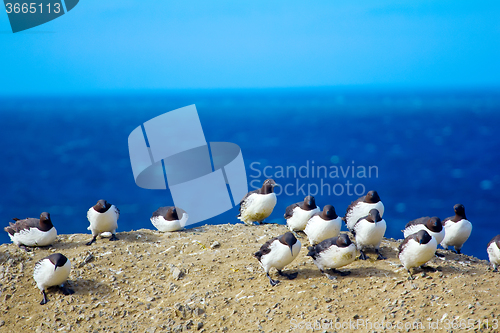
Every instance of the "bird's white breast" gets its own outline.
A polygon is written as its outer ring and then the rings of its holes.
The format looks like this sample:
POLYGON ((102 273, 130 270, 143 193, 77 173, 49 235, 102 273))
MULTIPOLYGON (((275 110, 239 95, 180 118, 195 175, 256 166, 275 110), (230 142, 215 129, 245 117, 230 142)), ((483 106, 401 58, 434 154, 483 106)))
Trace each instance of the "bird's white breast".
POLYGON ((399 258, 403 265, 406 269, 421 266, 434 257, 437 248, 437 244, 436 239, 432 237, 430 241, 426 244, 420 244, 413 239, 409 240, 404 249, 399 255, 399 258))
POLYGON ((341 267, 347 265, 351 263, 355 260, 356 256, 356 245, 352 243, 346 247, 339 247, 334 245, 317 255, 314 261, 317 267, 321 270, 341 267))
POLYGON ((356 240, 357 247, 361 250, 365 247, 372 246, 378 248, 381 242, 386 230, 386 223, 383 219, 380 221, 375 223, 369 222, 364 219, 358 222, 355 226, 356 240))
POLYGON ((321 210, 317 207, 309 211, 303 210, 303 209, 299 207, 294 207, 292 216, 288 219, 287 220, 287 224, 290 230, 293 231, 301 231, 305 229, 307 224, 307 223, 312 216, 320 211, 321 210))
POLYGON ((63 284, 67 279, 70 273, 71 268, 71 264, 68 259, 64 266, 55 268, 54 264, 48 259, 43 259, 41 262, 36 264, 34 272, 34 279, 37 285, 40 290, 44 290, 49 287, 63 284))
POLYGON ((9 235, 13 243, 17 245, 34 246, 45 246, 49 245, 53 243, 57 236, 57 231, 54 226, 50 230, 46 231, 42 231, 37 228, 31 228, 27 230, 26 229, 15 233, 14 235, 9 235))
POLYGON ((114 233, 117 228, 117 222, 119 215, 115 206, 113 204, 106 212, 102 213, 95 211, 92 206, 88 211, 87 216, 90 223, 88 230, 91 230, 93 235, 96 235, 105 232, 112 232, 114 233))
POLYGON ((315 245, 326 239, 338 236, 339 235, 342 223, 341 217, 338 217, 335 219, 327 221, 322 218, 318 215, 314 215, 316 216, 311 217, 307 223, 306 227, 304 231, 308 237, 310 245, 315 245))
POLYGON ((173 220, 171 221, 165 220, 163 216, 157 216, 153 217, 150 219, 153 225, 160 231, 165 232, 169 232, 181 230, 183 229, 186 223, 188 218, 188 214, 184 213, 183 212, 182 218, 179 220, 173 220))
POLYGON ((242 207, 240 215, 238 218, 242 221, 247 222, 254 222, 261 221, 265 219, 270 216, 277 202, 276 193, 261 194, 253 193, 242 203, 242 207))
POLYGON ((293 261, 298 255, 301 248, 301 244, 298 240, 292 247, 293 256, 288 246, 281 243, 276 239, 270 246, 271 251, 267 254, 262 256, 260 261, 262 266, 266 272, 269 272, 270 268, 274 267, 279 270, 283 269, 287 265, 293 261))
POLYGON ((470 235, 472 230, 472 225, 467 219, 463 219, 457 222, 447 221, 444 227, 445 231, 445 236, 441 243, 445 247, 450 246, 454 246, 460 248, 466 242, 470 235))
POLYGON ((383 217, 384 211, 384 204, 380 201, 376 203, 372 203, 360 202, 349 211, 346 216, 347 227, 351 230, 359 219, 365 217, 369 215, 370 210, 375 209, 379 210, 380 217, 383 217))
POLYGON ((489 258, 490 263, 494 264, 495 265, 500 265, 500 250, 495 242, 493 242, 488 246, 487 251, 489 258))
POLYGON ((428 232, 430 236, 434 237, 439 245, 441 243, 445 235, 445 230, 444 226, 443 229, 439 232, 434 232, 430 230, 423 224, 418 224, 416 225, 410 225, 409 227, 405 228, 403 232, 405 238, 421 230, 424 230, 428 232))

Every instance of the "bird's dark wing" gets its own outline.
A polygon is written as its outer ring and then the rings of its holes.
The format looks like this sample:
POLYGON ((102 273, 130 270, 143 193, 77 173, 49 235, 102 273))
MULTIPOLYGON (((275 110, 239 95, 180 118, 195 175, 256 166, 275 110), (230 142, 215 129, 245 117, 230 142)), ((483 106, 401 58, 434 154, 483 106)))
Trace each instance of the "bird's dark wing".
POLYGON ((405 225, 405 229, 411 226, 422 224, 424 224, 431 218, 427 216, 426 217, 422 217, 411 221, 409 222, 405 225))
POLYGON ((316 256, 321 252, 329 248, 333 245, 336 245, 338 236, 324 240, 315 246, 308 247, 309 253, 308 251, 307 256, 311 256, 314 259, 316 259, 316 256))
POLYGON ((261 246, 260 250, 253 255, 260 261, 262 256, 267 254, 270 253, 271 249, 271 244, 279 238, 277 237, 276 237, 269 240, 261 246))
POLYGON ((244 203, 246 200, 251 194, 258 193, 259 189, 253 191, 251 191, 246 194, 244 198, 240 201, 239 214, 238 213, 237 217, 241 216, 242 207, 244 207, 244 203))
POLYGON ((18 220, 14 223, 10 222, 10 223, 9 227, 4 228, 5 231, 12 235, 21 231, 22 230, 28 230, 31 228, 38 228, 40 225, 40 220, 36 218, 29 218, 22 220, 18 220))
POLYGON ((487 246, 487 249, 492 243, 496 243, 496 244, 500 249, 500 234, 496 236, 492 239, 490 241, 487 246))
POLYGON ((154 213, 153 211, 152 217, 165 216, 165 215, 168 211, 169 208, 171 208, 171 206, 164 206, 166 207, 162 207, 158 208, 154 213))
POLYGON ((341 219, 343 219, 345 223, 346 221, 346 216, 349 215, 350 211, 352 211, 355 206, 360 202, 363 202, 365 198, 365 196, 363 196, 354 201, 347 207, 345 216, 341 219))
POLYGON ((411 239, 415 239, 417 234, 412 234, 404 239, 402 243, 399 245, 398 250, 398 255, 400 254, 407 245, 408 243, 411 239))
POLYGON ((301 202, 290 205, 286 209, 286 211, 284 217, 285 219, 289 219, 293 214, 293 210, 297 207, 301 207, 299 206, 303 203, 301 202))

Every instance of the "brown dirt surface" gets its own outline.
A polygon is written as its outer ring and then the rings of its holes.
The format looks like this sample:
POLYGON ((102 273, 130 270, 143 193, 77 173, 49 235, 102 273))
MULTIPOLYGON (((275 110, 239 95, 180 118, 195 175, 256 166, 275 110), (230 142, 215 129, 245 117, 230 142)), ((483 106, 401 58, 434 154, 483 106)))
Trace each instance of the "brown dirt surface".
MULTIPOLYGON (((500 273, 493 273, 487 261, 440 250, 446 257, 433 259, 427 264, 436 271, 415 270, 415 281, 408 281, 408 275, 397 258, 398 241, 385 239, 380 250, 389 259, 377 262, 374 252, 368 252, 369 261, 358 260, 343 269, 351 270, 351 275, 330 280, 320 273, 307 254, 307 238, 301 238, 302 248, 298 258, 283 270, 299 274, 294 281, 279 276, 281 283, 272 288, 254 255, 265 241, 288 231, 284 225, 245 226, 227 224, 201 227, 168 234, 146 229, 118 233, 119 241, 113 242, 101 237, 91 246, 84 245, 92 237, 88 234, 59 235, 57 241, 49 248, 35 248, 30 253, 11 244, 0 245, 0 332, 183 332, 187 331, 204 332, 298 332, 302 331, 335 332, 429 332, 433 331, 454 332, 467 331, 498 332, 500 315, 498 301, 500 273), (68 284, 75 291, 75 295, 65 296, 55 289, 48 292, 49 302, 42 307, 39 303, 42 297, 32 277, 35 262, 55 252, 62 253, 70 259, 72 268, 68 284)), ((272 270, 271 277, 278 278, 276 271, 272 270)))

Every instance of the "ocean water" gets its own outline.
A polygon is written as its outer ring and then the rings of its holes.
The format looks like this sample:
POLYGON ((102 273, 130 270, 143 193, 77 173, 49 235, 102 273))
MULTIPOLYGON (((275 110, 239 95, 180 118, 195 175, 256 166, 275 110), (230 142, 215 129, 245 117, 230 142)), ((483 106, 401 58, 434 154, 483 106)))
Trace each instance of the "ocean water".
MULTIPOLYGON (((280 183, 277 207, 267 221, 284 224, 283 214, 288 205, 301 201, 308 192, 315 195, 318 206, 332 204, 342 216, 351 201, 373 189, 378 191, 386 208, 384 217, 388 225, 386 237, 402 238, 402 230, 408 221, 423 216, 452 217, 454 203, 465 204, 468 219, 473 223, 472 235, 462 249, 464 253, 487 259, 486 246, 489 240, 500 232, 497 210, 500 202, 500 138, 497 127, 500 122, 500 95, 498 91, 371 91, 328 89, 208 91, 181 91, 57 97, 0 97, 1 132, 0 215, 4 227, 13 218, 37 217, 43 211, 49 211, 59 233, 87 233, 86 210, 102 197, 121 209, 118 232, 153 227, 149 220, 152 212, 161 206, 174 204, 169 191, 143 189, 135 186, 128 153, 128 136, 133 129, 153 117, 190 104, 196 104, 207 141, 226 141, 238 144, 242 149, 250 189, 257 188, 268 175, 280 183)), ((238 207, 200 224, 237 223, 238 207)), ((1 231, 0 243, 10 242, 7 234, 1 231)))

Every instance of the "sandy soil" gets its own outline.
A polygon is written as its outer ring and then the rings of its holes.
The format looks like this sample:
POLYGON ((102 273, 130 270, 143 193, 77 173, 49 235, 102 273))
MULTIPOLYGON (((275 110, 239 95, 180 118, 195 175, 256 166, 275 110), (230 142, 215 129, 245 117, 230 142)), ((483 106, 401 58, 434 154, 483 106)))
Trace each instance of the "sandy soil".
MULTIPOLYGON (((381 250, 388 260, 376 261, 374 253, 367 252, 372 259, 365 261, 357 260, 347 267, 353 274, 332 281, 323 276, 306 255, 307 239, 302 237, 302 249, 298 258, 284 270, 299 273, 294 281, 280 277, 281 283, 272 288, 253 255, 267 239, 287 232, 284 225, 247 226, 233 225, 206 226, 181 232, 167 233, 144 229, 118 233, 119 241, 111 242, 104 238, 89 247, 84 244, 91 238, 89 234, 59 235, 53 246, 27 252, 11 244, 0 245, 0 332, 17 332, 32 330, 38 332, 173 332, 189 331, 208 332, 278 332, 297 331, 340 332, 380 332, 435 331, 458 332, 467 330, 485 332, 500 331, 498 298, 500 273, 493 273, 487 262, 473 257, 446 252, 446 259, 434 258, 428 265, 437 269, 433 272, 416 271, 416 279, 411 283, 397 258, 397 240, 384 240, 381 250), (59 252, 67 256, 73 264, 68 284, 77 292, 69 297, 56 290, 48 292, 49 302, 43 306, 39 304, 41 297, 32 277, 35 262, 54 252, 59 252)), ((274 270, 271 275, 278 278, 274 270)))

